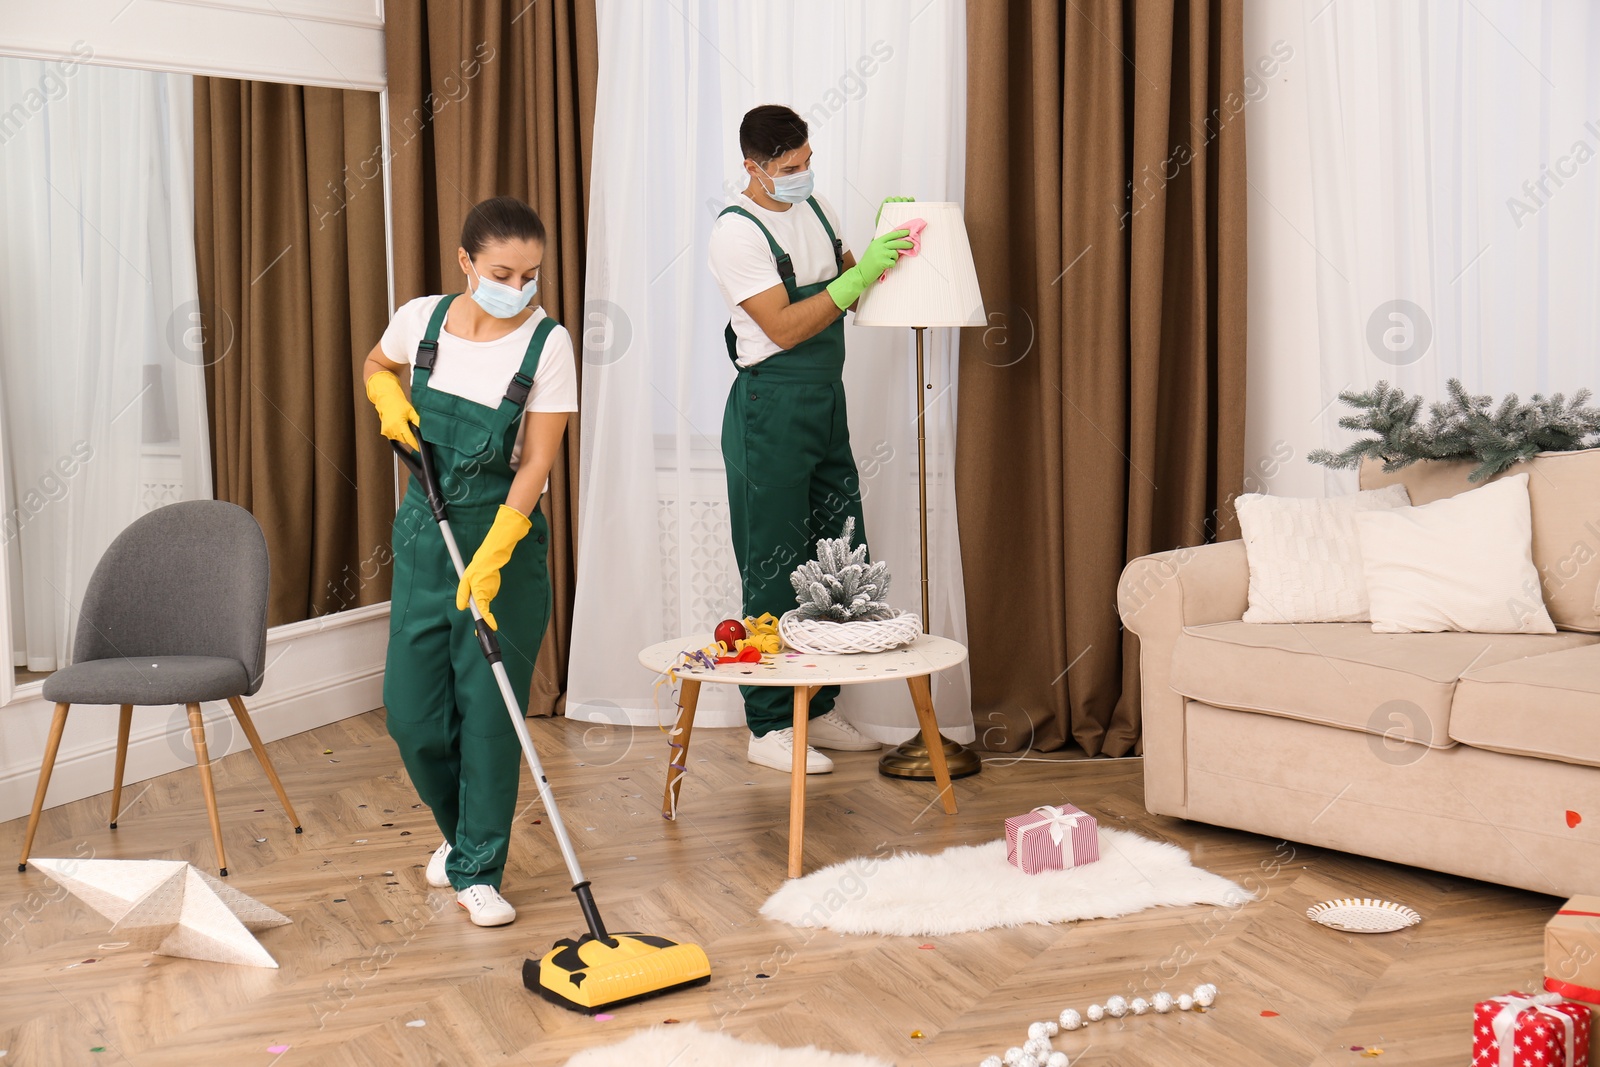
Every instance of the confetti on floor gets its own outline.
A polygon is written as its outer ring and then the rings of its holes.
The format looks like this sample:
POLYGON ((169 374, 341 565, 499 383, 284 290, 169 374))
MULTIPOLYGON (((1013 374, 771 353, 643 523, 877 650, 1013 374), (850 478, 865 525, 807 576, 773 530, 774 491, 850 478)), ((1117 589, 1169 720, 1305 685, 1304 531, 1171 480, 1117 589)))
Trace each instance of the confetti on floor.
POLYGON ((426 1026, 426 1021, 423 1019, 415 1019, 406 1022, 405 1026, 409 1028, 422 1028, 426 1026))
POLYGON ((1278 1012, 1269 1010, 1264 1010, 1260 1013, 1262 1017, 1271 1018, 1280 1016, 1278 1012))
POLYGON ((918 946, 919 949, 924 950, 932 950, 936 947, 932 944, 923 944, 918 946))
POLYGON ((593 1016, 593 1019, 597 1021, 609 1021, 615 1018, 614 1014, 604 1013, 598 1013, 593 1016))
POLYGON ((925 1035, 920 1029, 911 1031, 909 1036, 913 1039, 922 1039, 925 1035))
POLYGON ((323 754, 327 755, 331 755, 334 751, 330 748, 323 750, 323 754))
POLYGON ((1384 1050, 1380 1048, 1369 1048, 1360 1053, 1364 1057, 1373 1058, 1384 1054, 1384 1050))
MULTIPOLYGON (((675 1024, 679 1023, 679 1020, 675 1018, 668 1018, 663 1020, 663 1023, 668 1025, 675 1024)), ((0 1052, 0 1055, 3 1055, 3 1052, 0 1052)))
POLYGON ((1569 828, 1575 828, 1582 820, 1581 814, 1575 811, 1566 810, 1566 820, 1569 828))
POLYGON ((273 1045, 267 1047, 266 1051, 270 1054, 277 1055, 287 1052, 291 1047, 287 1045, 273 1045))

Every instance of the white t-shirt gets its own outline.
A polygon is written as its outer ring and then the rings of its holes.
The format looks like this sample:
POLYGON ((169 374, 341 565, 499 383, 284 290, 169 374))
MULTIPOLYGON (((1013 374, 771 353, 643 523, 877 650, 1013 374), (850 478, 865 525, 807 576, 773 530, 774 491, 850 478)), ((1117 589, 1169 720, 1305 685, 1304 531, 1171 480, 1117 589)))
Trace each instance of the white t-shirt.
MULTIPOLYGON (((781 350, 739 304, 748 298, 782 283, 774 255, 759 228, 747 218, 729 213, 718 218, 711 232, 708 263, 729 309, 740 367, 753 366, 781 350)), ((801 286, 832 279, 837 273, 832 244, 809 203, 791 204, 787 211, 769 211, 741 193, 731 202, 761 220, 781 249, 789 254, 795 272, 794 283, 801 286)), ((816 198, 836 236, 843 240, 838 215, 819 194, 816 198)))
MULTIPOLYGON (((511 381, 520 368, 534 330, 546 314, 538 308, 513 332, 492 341, 472 341, 450 333, 446 324, 439 332, 436 360, 428 383, 429 387, 492 408, 499 406, 511 381)), ((569 412, 578 410, 578 389, 572 341, 566 329, 558 324, 547 335, 524 411, 569 412)), ((417 346, 442 295, 412 299, 398 310, 379 341, 384 355, 393 362, 414 367, 417 346)), ((523 428, 519 425, 510 465, 516 469, 520 460, 523 428)))

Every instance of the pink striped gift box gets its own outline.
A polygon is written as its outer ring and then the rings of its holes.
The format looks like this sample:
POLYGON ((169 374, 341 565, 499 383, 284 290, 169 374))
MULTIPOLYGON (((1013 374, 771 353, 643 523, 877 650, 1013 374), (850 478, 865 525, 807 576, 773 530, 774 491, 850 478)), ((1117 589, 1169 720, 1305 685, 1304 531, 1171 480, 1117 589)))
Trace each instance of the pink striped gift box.
POLYGON ((1042 806, 1024 815, 1006 819, 1007 860, 1027 874, 1072 868, 1099 860, 1098 824, 1094 818, 1070 803, 1056 806, 1042 806))

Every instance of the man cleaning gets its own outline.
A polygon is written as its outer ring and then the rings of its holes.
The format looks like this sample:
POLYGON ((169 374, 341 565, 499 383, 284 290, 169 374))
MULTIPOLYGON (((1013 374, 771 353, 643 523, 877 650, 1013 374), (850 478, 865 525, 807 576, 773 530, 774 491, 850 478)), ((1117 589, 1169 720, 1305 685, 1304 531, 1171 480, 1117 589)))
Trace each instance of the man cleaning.
MULTIPOLYGON (((733 541, 741 578, 745 616, 780 615, 796 605, 788 574, 811 557, 818 538, 840 536, 846 519, 854 517, 860 543, 866 543, 856 464, 850 447, 842 372, 846 354, 842 314, 912 245, 903 229, 873 239, 859 263, 838 237, 838 215, 815 194, 807 124, 789 107, 765 104, 746 113, 738 133, 749 185, 719 217, 710 238, 709 265, 730 310, 725 347, 738 372, 726 402, 722 434, 733 541)), ((793 766, 792 700, 783 687, 741 687, 750 732, 749 762, 788 772, 793 766)), ((880 747, 833 711, 838 686, 822 688, 811 700, 807 739, 818 748, 865 752, 880 747)), ((831 772, 832 760, 808 746, 804 761, 807 774, 831 772)))

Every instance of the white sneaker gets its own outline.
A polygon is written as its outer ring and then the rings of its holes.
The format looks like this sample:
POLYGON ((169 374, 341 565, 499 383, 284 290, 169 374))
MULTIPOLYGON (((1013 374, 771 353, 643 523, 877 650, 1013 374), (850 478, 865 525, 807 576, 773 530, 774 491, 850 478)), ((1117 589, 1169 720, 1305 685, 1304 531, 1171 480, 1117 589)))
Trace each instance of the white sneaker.
POLYGON ((458 905, 467 910, 472 923, 481 927, 493 927, 511 923, 516 917, 515 909, 499 893, 494 887, 480 884, 470 886, 458 892, 456 897, 458 905))
POLYGON ((876 750, 880 747, 879 743, 865 736, 833 709, 825 714, 810 719, 808 725, 808 742, 820 748, 845 751, 865 751, 876 750))
MULTIPOLYGON (((747 754, 749 762, 787 773, 792 773, 794 758, 794 731, 791 727, 772 731, 758 738, 752 735, 747 754)), ((830 773, 833 769, 833 761, 808 745, 805 756, 805 774, 830 773)))
POLYGON ((446 862, 452 851, 451 845, 446 841, 432 854, 425 870, 425 877, 428 885, 435 888, 447 888, 451 885, 446 869, 446 862))

